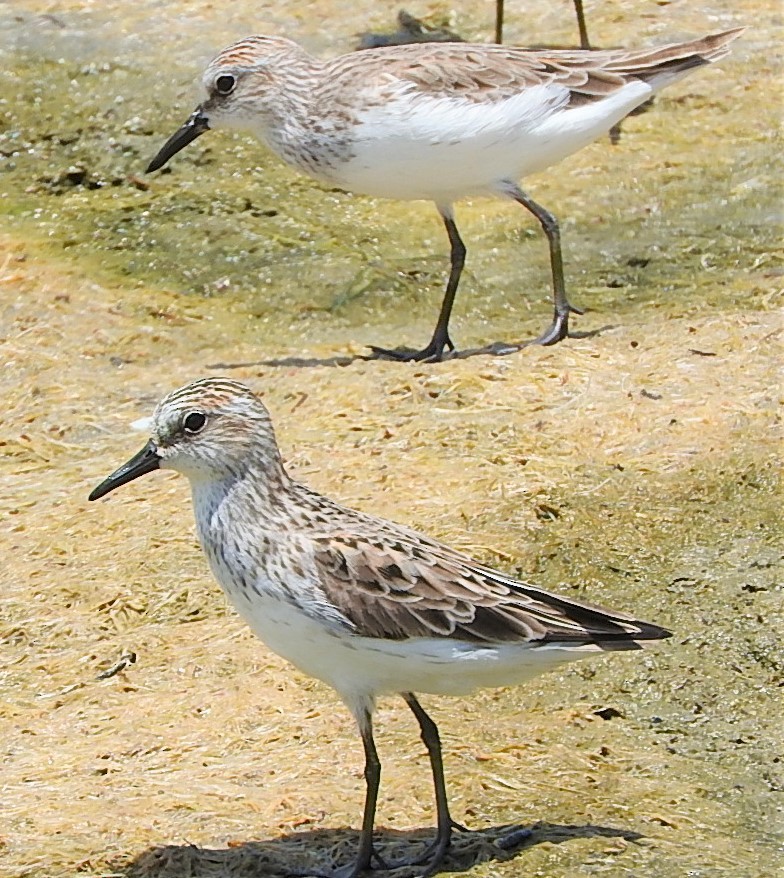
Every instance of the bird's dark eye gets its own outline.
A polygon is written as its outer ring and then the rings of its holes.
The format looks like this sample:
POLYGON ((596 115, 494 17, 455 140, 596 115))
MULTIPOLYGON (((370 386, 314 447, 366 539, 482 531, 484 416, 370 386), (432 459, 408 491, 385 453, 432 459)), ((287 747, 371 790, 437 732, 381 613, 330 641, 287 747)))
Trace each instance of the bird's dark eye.
POLYGON ((185 432, 191 434, 198 433, 204 426, 206 422, 206 416, 201 412, 194 411, 188 414, 183 421, 183 427, 185 432))
POLYGON ((236 79, 233 75, 225 74, 217 77, 215 81, 215 90, 221 95, 228 95, 233 91, 236 85, 236 79))

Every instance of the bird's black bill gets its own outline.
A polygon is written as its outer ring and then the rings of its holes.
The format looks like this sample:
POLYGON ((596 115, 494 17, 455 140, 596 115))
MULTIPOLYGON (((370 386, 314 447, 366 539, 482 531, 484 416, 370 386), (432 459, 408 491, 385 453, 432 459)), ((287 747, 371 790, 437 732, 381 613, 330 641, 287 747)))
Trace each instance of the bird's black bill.
POLYGON ((208 119, 204 114, 201 106, 199 106, 180 129, 171 136, 149 164, 146 170, 147 173, 156 171, 163 167, 173 156, 209 129, 208 119))
POLYGON ((99 499, 117 488, 141 476, 158 469, 160 465, 160 458, 154 443, 150 440, 141 451, 114 472, 94 489, 90 494, 88 500, 93 501, 99 499))

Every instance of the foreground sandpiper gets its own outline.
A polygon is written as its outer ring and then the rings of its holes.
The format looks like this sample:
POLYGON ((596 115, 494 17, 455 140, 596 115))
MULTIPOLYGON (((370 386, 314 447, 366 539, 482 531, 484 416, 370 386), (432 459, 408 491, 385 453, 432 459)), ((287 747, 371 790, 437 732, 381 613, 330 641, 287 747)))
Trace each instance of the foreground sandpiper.
MULTIPOLYGON (((436 203, 451 243, 451 269, 440 313, 431 341, 420 351, 373 348, 377 356, 407 360, 440 360, 454 345, 449 334, 449 321, 466 253, 454 219, 453 202, 468 195, 489 194, 508 198, 524 206, 539 220, 549 240, 554 300, 554 321, 534 342, 548 346, 568 336, 569 312, 582 313, 568 302, 564 283, 559 228, 555 217, 520 189, 517 180, 559 162, 603 134, 654 93, 697 68, 724 57, 741 28, 682 43, 634 51, 533 51, 500 46, 453 43, 405 45, 348 54, 329 61, 316 60, 292 40, 254 35, 229 46, 210 63, 202 79, 206 97, 183 126, 164 145, 148 167, 148 172, 161 168, 176 153, 213 126, 249 129, 286 162, 323 183, 370 195, 405 200, 428 199, 436 203)), ((509 353, 522 345, 488 345, 487 353, 509 353)))
POLYGON ((416 716, 429 755, 435 788, 438 827, 434 843, 412 863, 423 863, 426 876, 443 860, 454 827, 448 807, 438 730, 413 693, 463 696, 478 688, 516 685, 564 663, 604 651, 641 649, 641 643, 671 636, 662 627, 546 592, 476 562, 465 555, 406 527, 346 508, 292 480, 284 469, 268 411, 246 386, 226 379, 210 378, 184 386, 162 399, 151 418, 151 438, 141 451, 91 492, 90 501, 158 468, 179 471, 190 479, 198 535, 213 572, 235 608, 265 644, 305 673, 332 685, 355 716, 364 745, 367 791, 358 853, 355 862, 333 873, 336 878, 355 878, 369 867, 374 856, 373 827, 381 769, 372 734, 372 717, 378 695, 400 694, 416 716))

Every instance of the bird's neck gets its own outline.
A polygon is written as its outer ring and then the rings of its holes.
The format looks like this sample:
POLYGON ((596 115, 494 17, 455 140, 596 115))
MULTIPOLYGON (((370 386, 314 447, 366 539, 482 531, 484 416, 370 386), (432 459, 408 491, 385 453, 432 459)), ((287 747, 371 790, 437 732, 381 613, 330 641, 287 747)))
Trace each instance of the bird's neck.
POLYGON ((208 478, 191 475, 190 480, 194 509, 198 529, 202 537, 215 529, 230 531, 241 523, 232 521, 238 509, 249 517, 248 524, 266 522, 280 514, 281 500, 285 495, 291 481, 279 458, 275 457, 260 461, 255 460, 245 465, 208 478))
POLYGON ((307 175, 332 184, 337 181, 334 171, 344 161, 350 158, 351 146, 350 140, 351 130, 346 114, 329 113, 329 102, 321 97, 324 80, 328 75, 324 63, 307 55, 297 60, 294 69, 287 68, 285 85, 275 94, 275 100, 266 102, 264 111, 247 123, 250 130, 286 163, 307 175))

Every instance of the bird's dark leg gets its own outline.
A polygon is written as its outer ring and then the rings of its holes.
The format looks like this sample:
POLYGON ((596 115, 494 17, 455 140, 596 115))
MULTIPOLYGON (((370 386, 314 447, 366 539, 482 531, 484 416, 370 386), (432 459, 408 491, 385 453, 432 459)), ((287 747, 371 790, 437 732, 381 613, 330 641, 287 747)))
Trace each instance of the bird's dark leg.
POLYGON ((583 314, 582 310, 571 305, 568 300, 565 289, 559 227, 557 218, 523 192, 517 185, 513 184, 506 190, 508 195, 527 209, 538 219, 548 239, 550 252, 554 305, 554 316, 551 325, 531 343, 543 345, 552 345, 568 337, 568 318, 570 313, 583 314))
POLYGON ((437 834, 432 850, 427 853, 433 857, 429 865, 431 869, 435 867, 442 861, 451 841, 452 830, 454 825, 449 810, 444 774, 440 737, 436 724, 425 711, 412 693, 404 693, 403 697, 415 716, 420 726, 421 737, 427 749, 431 765, 437 809, 437 834))
POLYGON ((500 44, 503 42, 504 3, 504 0, 496 0, 496 11, 495 34, 494 39, 495 43, 500 44))
POLYGON ((371 868, 371 859, 377 859, 382 867, 387 868, 385 864, 374 850, 373 839, 373 832, 377 800, 380 783, 381 768, 372 733, 372 718, 369 710, 363 709, 361 713, 356 713, 365 753, 365 764, 366 796, 358 852, 355 860, 352 864, 327 872, 320 872, 312 869, 286 872, 292 878, 353 878, 357 878, 371 868))
POLYGON ((454 345, 449 336, 448 327, 457 289, 464 265, 467 251, 451 214, 442 214, 450 243, 450 273, 444 297, 434 333, 428 348, 432 348, 434 352, 434 359, 440 360, 445 346, 454 351, 454 345))
POLYGON ((413 693, 400 693, 414 714, 420 726, 421 737, 428 751, 433 777, 437 810, 437 833, 435 839, 422 854, 409 860, 393 862, 389 864, 390 868, 427 863, 425 870, 422 874, 422 878, 431 875, 443 860, 451 841, 453 828, 465 829, 452 821, 449 810, 445 783, 440 739, 437 726, 421 706, 413 693))
POLYGON ((438 207, 445 225, 451 246, 450 258, 451 262, 450 274, 438 319, 431 341, 421 352, 402 349, 392 350, 371 346, 374 356, 381 359, 389 359, 401 361, 438 362, 443 358, 444 350, 454 351, 455 347, 449 335, 448 326, 467 251, 458 231, 450 208, 438 207))
POLYGON ((365 711, 360 720, 360 731, 365 753, 365 764, 364 773, 366 784, 366 795, 358 854, 354 865, 345 872, 340 871, 337 878, 354 878, 370 867, 371 859, 373 855, 373 832, 377 800, 380 783, 381 766, 373 738, 372 727, 372 719, 369 711, 365 711))
POLYGON ((589 50, 592 48, 588 36, 584 13, 583 6, 583 0, 573 0, 576 14, 580 40, 580 46, 582 49, 589 50))

